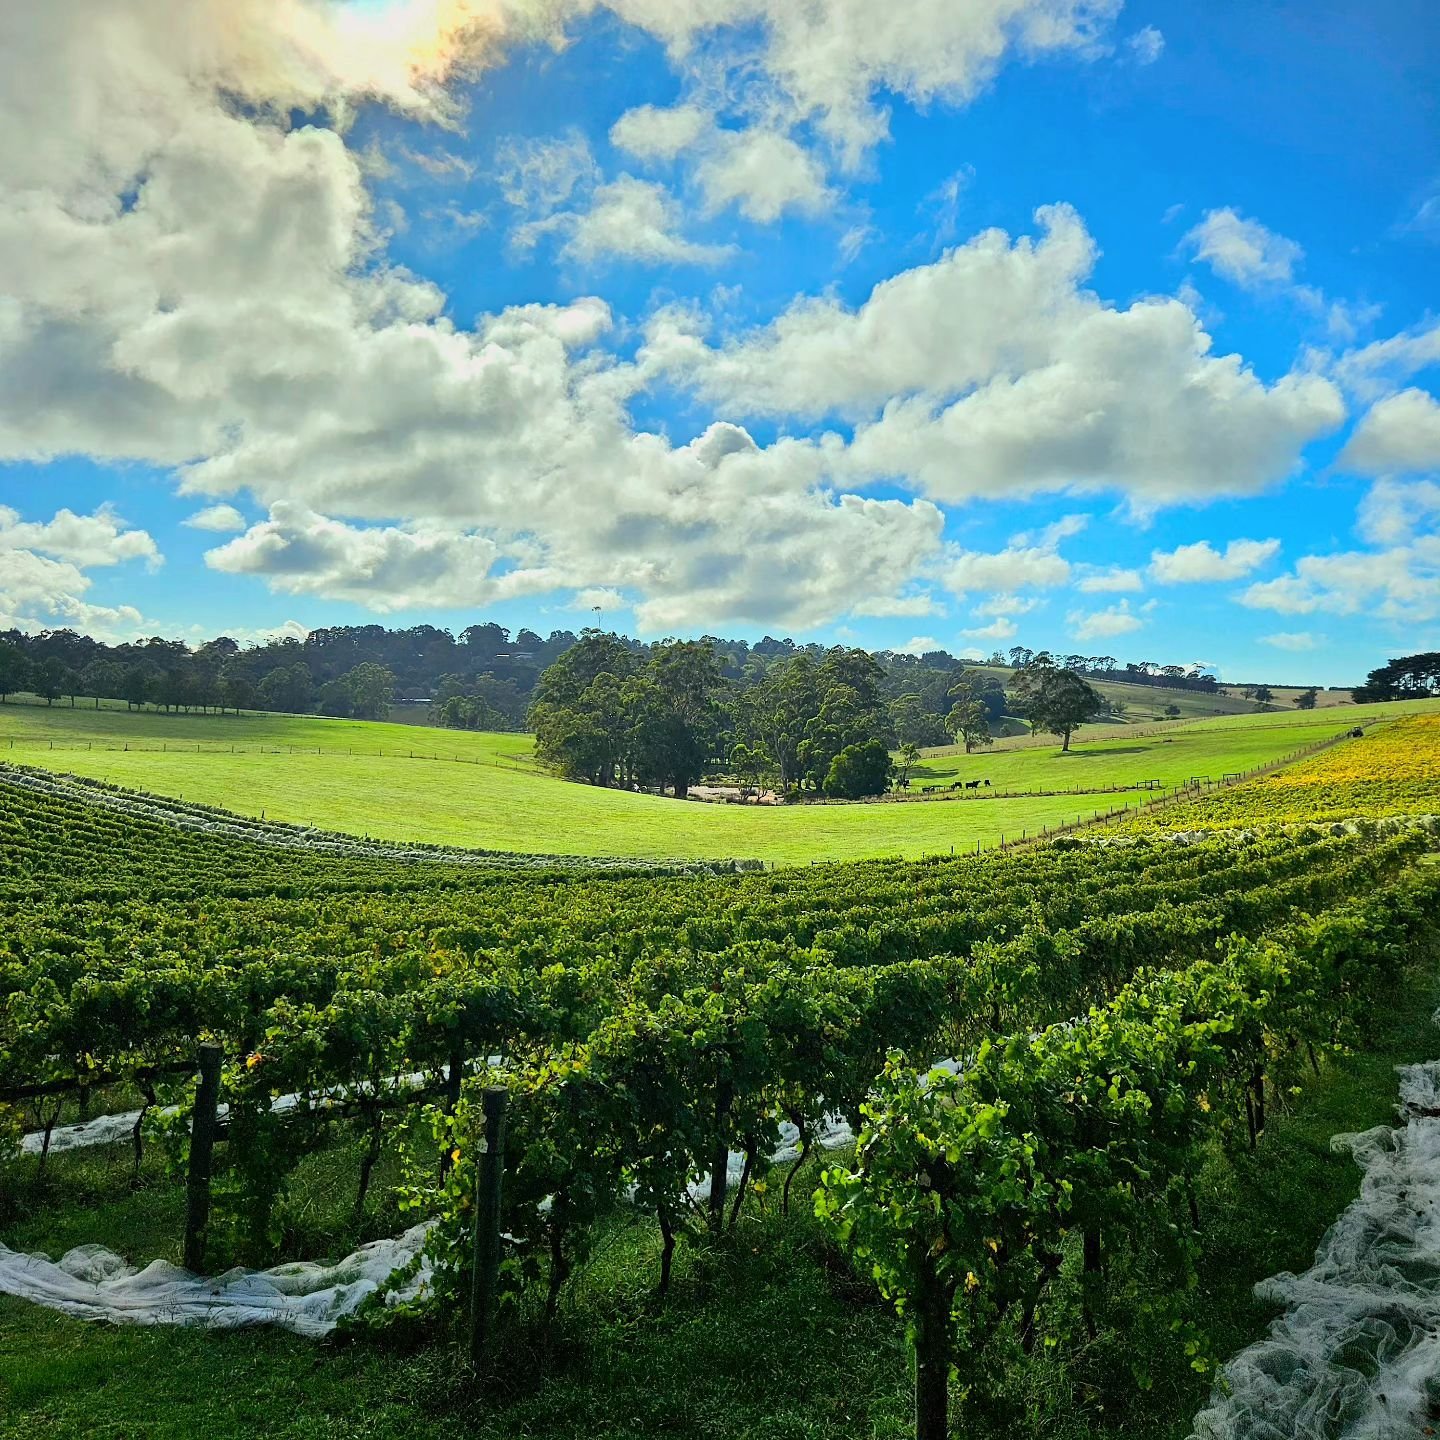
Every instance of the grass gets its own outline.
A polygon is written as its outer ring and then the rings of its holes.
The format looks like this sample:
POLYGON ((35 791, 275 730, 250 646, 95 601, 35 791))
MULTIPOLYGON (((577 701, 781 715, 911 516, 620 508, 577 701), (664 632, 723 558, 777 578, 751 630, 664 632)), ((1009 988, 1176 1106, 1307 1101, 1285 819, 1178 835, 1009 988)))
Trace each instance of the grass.
MULTIPOLYGON (((186 715, 11 704, 0 707, 0 758, 51 768, 268 818, 388 839, 425 841, 524 852, 669 858, 758 858, 781 864, 961 851, 1074 820, 1111 807, 1110 798, 1084 795, 951 803, 781 807, 714 806, 598 789, 559 780, 536 767, 528 735, 471 733, 312 717, 186 715)), ((989 777, 994 788, 1062 790, 1159 780, 1167 786, 1198 775, 1244 771, 1336 731, 1334 718, 1261 715, 1215 720, 1149 735, 1079 743, 1064 757, 1054 745, 957 756, 941 752, 927 759, 916 779, 922 788, 959 778, 989 777)))
MULTIPOLYGON (((322 1437, 423 1440, 464 1433, 479 1440, 580 1440, 702 1435, 712 1440, 815 1440, 840 1434, 894 1440, 909 1433, 909 1365, 899 1322, 825 1242, 803 1209, 784 1220, 750 1212, 731 1243, 708 1251, 681 1247, 671 1303, 658 1310, 650 1296, 657 1241, 644 1221, 618 1225, 565 1302, 547 1378, 522 1335, 508 1337, 494 1396, 479 1399, 464 1382, 452 1337, 366 1338, 322 1344, 268 1332, 213 1333, 90 1325, 17 1301, 0 1298, 0 1440, 67 1440, 72 1437, 318 1440, 322 1437)), ((1440 993, 1435 976, 1425 976, 1377 1006, 1370 1047, 1332 1064, 1269 1128, 1258 1154, 1214 1155, 1199 1191, 1205 1230, 1195 1318, 1220 1358, 1261 1337, 1271 1315, 1252 1295, 1254 1281, 1283 1269, 1304 1269, 1326 1228, 1358 1192, 1359 1170, 1329 1146, 1330 1135, 1392 1120, 1396 1065, 1432 1057, 1439 1043, 1429 1017, 1440 993)), ((1192 1373, 1167 1327, 1141 1319, 1135 1303, 1147 1282, 1143 1257, 1129 1291, 1118 1295, 1097 1341, 1078 1340, 1014 1370, 995 1413, 982 1417, 957 1402, 957 1419, 976 1440, 1046 1435, 1047 1440, 1180 1440, 1208 1393, 1209 1379, 1192 1373), (1155 1377, 1149 1390, 1131 1380, 1132 1362, 1155 1377)), ((124 1185, 125 1156, 58 1157, 49 1204, 0 1230, 6 1243, 57 1250, 83 1239, 101 1239, 139 1259, 173 1254, 179 1198, 157 1183, 132 1196, 124 1185)), ((295 1210, 345 1206, 353 1154, 312 1156, 295 1210)), ((326 1237, 323 1214, 308 1234, 311 1247, 326 1237)))

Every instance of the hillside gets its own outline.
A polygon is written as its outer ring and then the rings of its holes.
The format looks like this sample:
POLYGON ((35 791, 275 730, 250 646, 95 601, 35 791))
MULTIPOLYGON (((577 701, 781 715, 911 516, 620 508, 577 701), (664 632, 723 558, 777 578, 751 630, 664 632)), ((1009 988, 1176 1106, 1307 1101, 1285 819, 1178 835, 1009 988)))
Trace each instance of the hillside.
MULTIPOLYGON (((917 777, 918 788, 951 783, 956 777, 991 779, 991 794, 982 800, 766 808, 701 804, 591 787, 557 779, 534 765, 530 738, 287 716, 183 715, 11 705, 0 706, 0 757, 265 818, 378 838, 533 853, 697 859, 757 858, 775 863, 948 853, 1072 821, 1142 797, 1110 794, 1111 787, 1158 781, 1161 787, 1251 769, 1334 733, 1334 722, 1318 716, 1241 716, 1139 735, 1138 726, 1092 742, 1082 736, 1065 757, 1052 742, 975 754, 930 757, 917 777), (1081 791, 1006 799, 994 791, 1081 791)), ((1371 707, 1371 719, 1405 708, 1371 707)))

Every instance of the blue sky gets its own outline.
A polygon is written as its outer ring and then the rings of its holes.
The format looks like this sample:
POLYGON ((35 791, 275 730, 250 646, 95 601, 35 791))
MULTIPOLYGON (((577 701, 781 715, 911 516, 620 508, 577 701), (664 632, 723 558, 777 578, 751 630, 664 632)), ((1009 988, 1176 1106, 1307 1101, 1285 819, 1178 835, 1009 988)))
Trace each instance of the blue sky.
POLYGON ((575 629, 594 619, 638 634, 766 634, 982 654, 1011 645, 1215 665, 1228 677, 1347 683, 1393 654, 1440 646, 1440 21, 1425 0, 1191 5, 1102 0, 286 0, 62 0, 0 16, 0 624, 200 638, 369 621, 575 629))

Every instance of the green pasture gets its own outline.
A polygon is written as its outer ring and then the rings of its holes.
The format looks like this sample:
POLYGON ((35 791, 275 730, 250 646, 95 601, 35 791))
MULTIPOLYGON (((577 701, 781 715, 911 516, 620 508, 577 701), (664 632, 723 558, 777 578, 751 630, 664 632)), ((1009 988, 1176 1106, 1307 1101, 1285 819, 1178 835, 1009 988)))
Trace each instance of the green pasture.
POLYGON ((1092 792, 1158 779, 1165 788, 1197 776, 1243 771, 1274 760, 1338 730, 1333 717, 1284 715, 1234 717, 1072 746, 1067 756, 1057 746, 929 757, 915 777, 919 787, 937 786, 958 778, 991 778, 993 792, 984 798, 912 803, 770 807, 711 805, 598 789, 557 779, 534 765, 531 737, 275 715, 187 715, 10 704, 0 707, 0 757, 273 819, 364 835, 525 852, 688 858, 759 858, 775 863, 958 852, 1074 820, 1142 797, 1092 792), (995 797, 994 790, 1072 791, 1083 793, 1021 798, 995 797))
POLYGON ((1248 771, 1343 732, 1349 726, 1440 704, 1432 701, 1370 707, 1338 717, 1332 712, 1286 712, 1223 717, 1186 723, 1145 734, 1110 728, 1101 739, 1075 738, 1067 754, 1055 743, 978 750, 968 756, 956 746, 928 751, 912 775, 912 790, 925 790, 984 777, 1000 790, 1051 790, 1067 786, 1105 787, 1158 780, 1165 789, 1198 777, 1219 781, 1226 775, 1248 771))

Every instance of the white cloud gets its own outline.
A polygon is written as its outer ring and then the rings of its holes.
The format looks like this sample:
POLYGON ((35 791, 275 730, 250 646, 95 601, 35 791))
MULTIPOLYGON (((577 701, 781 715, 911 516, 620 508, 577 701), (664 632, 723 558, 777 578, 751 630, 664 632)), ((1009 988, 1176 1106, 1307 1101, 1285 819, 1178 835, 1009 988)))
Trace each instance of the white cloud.
POLYGON ((455 608, 476 606, 527 592, 522 573, 493 580, 489 572, 500 554, 495 542, 478 534, 345 525, 286 502, 273 506, 270 519, 207 554, 207 564, 220 572, 261 576, 279 593, 322 596, 358 603, 380 614, 417 607, 455 608))
POLYGON ((918 617, 942 614, 943 609, 930 593, 922 593, 872 597, 857 602, 851 608, 851 613, 859 617, 882 618, 918 617))
POLYGON ((1383 479, 1376 482, 1360 504, 1357 516, 1357 530, 1363 540, 1375 545, 1399 545, 1409 541, 1421 528, 1440 529, 1440 482, 1428 480, 1408 482, 1383 479))
POLYGON ((1231 581, 1245 577, 1277 556, 1281 547, 1280 540, 1270 539, 1261 541, 1242 539, 1229 542, 1222 554, 1207 541, 1184 545, 1171 552, 1152 551, 1149 573, 1160 584, 1174 584, 1231 581))
POLYGON ((597 609, 603 612, 623 611, 630 609, 630 602, 621 591, 612 587, 590 587, 577 592, 574 596, 568 608, 578 611, 593 611, 597 609))
POLYGON ((954 546, 947 553, 939 572, 948 589, 957 595, 972 591, 1006 592, 1023 588, 1049 589, 1067 584, 1072 573, 1070 563, 1052 549, 1033 547, 1013 547, 997 552, 970 552, 954 546))
POLYGON ((1250 288, 1263 285, 1289 285, 1293 282, 1295 266, 1303 259, 1304 252, 1297 243, 1268 229, 1260 222, 1244 217, 1229 207, 1207 212, 1203 220, 1184 237, 1182 244, 1187 244, 1196 259, 1206 262, 1221 276, 1243 287, 1250 288))
POLYGON ((694 146, 713 129, 713 118, 701 105, 685 104, 664 108, 648 104, 626 111, 611 128, 610 139, 615 146, 645 161, 670 161, 694 146))
POLYGON ((152 570, 163 562, 154 539, 145 531, 131 528, 106 504, 90 515, 79 515, 63 507, 47 522, 26 522, 14 508, 0 506, 0 552, 11 553, 28 550, 86 569, 111 566, 140 559, 152 570))
POLYGON ((1138 570, 1118 567, 1085 574, 1076 582, 1076 588, 1083 593, 1137 592, 1144 589, 1143 578, 1138 570))
POLYGON ((1427 392, 1412 387, 1376 403, 1363 417, 1337 461, 1339 465, 1361 473, 1375 475, 1412 473, 1440 469, 1440 402, 1427 392))
POLYGON ((566 203, 577 190, 598 180, 600 171, 587 139, 576 130, 561 138, 549 139, 507 139, 497 146, 494 170, 494 177, 504 200, 523 214, 544 217, 553 213, 566 203))
POLYGON ((1332 369, 1337 379, 1361 398, 1374 399, 1403 384, 1418 372, 1440 363, 1440 321, 1435 321, 1346 352, 1333 362, 1332 369))
POLYGON ((217 504, 203 508, 190 516, 182 522, 186 527, 217 533, 238 532, 247 528, 247 521, 241 512, 230 504, 217 504))
POLYGON ((916 656, 939 650, 943 648, 938 640, 930 636, 915 636, 902 645, 893 647, 895 653, 916 656))
POLYGON ((1250 586, 1241 597, 1242 603, 1253 608, 1297 615, 1323 613, 1351 616, 1362 615, 1388 621, 1423 624, 1440 616, 1440 534, 1415 537, 1409 544, 1371 551, 1354 551, 1301 557, 1291 574, 1250 586))
POLYGON ((1032 59, 1065 52, 1086 56, 1101 53, 1100 39, 1119 10, 1119 0, 969 0, 961 6, 946 0, 898 0, 879 8, 870 0, 605 0, 611 10, 665 42, 679 59, 692 57, 703 38, 728 29, 727 46, 717 57, 729 77, 763 74, 768 82, 767 103, 812 124, 850 166, 887 134, 887 116, 873 101, 878 92, 890 92, 921 106, 934 101, 960 106, 977 97, 1008 58, 1032 59))
POLYGON ((108 506, 87 517, 62 508, 50 521, 25 522, 13 508, 0 506, 0 627, 32 631, 63 627, 77 628, 103 639, 129 639, 145 621, 140 611, 132 606, 98 606, 85 598, 94 583, 87 571, 139 560, 154 570, 163 558, 147 532, 128 528, 108 506))
POLYGON ((1259 637, 1260 643, 1292 653, 1305 653, 1320 649, 1326 642, 1325 637, 1308 632, 1279 632, 1259 637))
POLYGON ((1017 595, 1012 593, 1000 593, 992 596, 975 607, 975 613, 984 616, 1014 616, 1029 613, 1038 607, 1042 602, 1038 597, 1017 595))
POLYGON ((1083 533, 1089 526, 1091 518, 1088 514, 1079 513, 1063 515, 1038 530, 1017 533, 1008 540, 1011 547, 1035 547, 1043 549, 1053 549, 1063 541, 1083 533))
POLYGON ((570 232, 561 254, 587 266, 610 256, 659 264, 717 264, 732 253, 732 247, 700 244, 688 241, 678 233, 681 222, 680 207, 664 186, 625 175, 594 190, 589 210, 565 216, 570 232))
POLYGON ((1147 66, 1156 62, 1162 56, 1165 46, 1165 41, 1162 32, 1152 25, 1148 25, 1127 38, 1126 45, 1134 62, 1141 66, 1147 66))
POLYGON ((1128 602, 1123 601, 1116 605, 1096 612, 1072 611, 1067 614, 1066 620, 1073 638, 1080 641, 1108 639, 1135 632, 1143 627, 1144 621, 1129 611, 1128 602))
POLYGON ((1018 633, 1018 627, 1011 619, 1001 616, 994 619, 990 624, 983 627, 964 630, 962 634, 969 638, 997 642, 1013 639, 1018 633))
POLYGON ((759 223, 772 223, 791 211, 814 215, 834 200, 825 182, 824 171, 815 156, 784 134, 760 129, 723 132, 694 174, 703 195, 707 212, 714 214, 734 204, 745 217, 759 223))
POLYGON ((674 376, 709 400, 745 414, 813 419, 835 414, 858 422, 841 471, 858 483, 896 479, 941 502, 1069 490, 1119 489, 1135 507, 1258 492, 1292 474, 1303 446, 1342 422, 1344 401, 1329 379, 1296 372, 1267 387, 1235 356, 1216 357, 1194 314, 1177 300, 1154 298, 1117 311, 1081 287, 1095 260, 1095 245, 1074 211, 1058 205, 1038 212, 1043 233, 1037 241, 988 231, 936 262, 883 281, 857 310, 832 298, 799 300, 771 324, 712 348, 691 313, 672 309, 654 316, 640 358, 642 373, 674 376))

